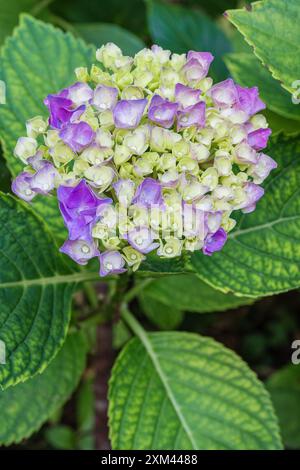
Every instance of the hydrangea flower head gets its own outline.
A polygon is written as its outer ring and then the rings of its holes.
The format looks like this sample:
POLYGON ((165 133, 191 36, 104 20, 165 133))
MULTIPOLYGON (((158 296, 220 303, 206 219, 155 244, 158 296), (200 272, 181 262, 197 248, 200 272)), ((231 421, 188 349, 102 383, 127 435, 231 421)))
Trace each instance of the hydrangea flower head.
POLYGON ((99 65, 93 65, 90 70, 80 67, 75 70, 77 81, 72 85, 46 97, 44 103, 49 114, 47 121, 40 116, 34 117, 26 123, 27 135, 19 138, 15 148, 15 156, 25 164, 24 170, 13 182, 12 191, 28 203, 39 195, 56 193, 61 214, 68 232, 68 238, 59 250, 80 264, 86 264, 91 258, 99 257, 100 276, 122 273, 128 269, 136 270, 150 251, 163 258, 179 257, 182 252, 199 250, 209 256, 223 248, 229 231, 235 227, 234 211, 241 210, 245 213, 253 211, 264 192, 260 185, 276 165, 273 159, 262 152, 266 146, 271 132, 263 115, 257 113, 266 107, 259 97, 258 88, 243 88, 230 79, 214 84, 208 75, 213 56, 208 52, 190 51, 186 54, 173 54, 155 45, 150 49, 143 49, 133 57, 124 56, 116 45, 109 43, 97 50, 96 57, 99 65))

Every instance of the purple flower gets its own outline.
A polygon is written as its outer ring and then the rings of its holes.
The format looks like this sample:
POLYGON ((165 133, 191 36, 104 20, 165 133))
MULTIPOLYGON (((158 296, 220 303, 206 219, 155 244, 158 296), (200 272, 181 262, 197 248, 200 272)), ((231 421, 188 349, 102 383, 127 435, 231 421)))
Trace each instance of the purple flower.
POLYGON ((183 70, 188 81, 198 81, 202 79, 207 75, 210 65, 214 58, 209 52, 201 52, 189 51, 187 57, 187 63, 184 65, 183 70))
POLYGON ((77 82, 63 91, 67 92, 67 98, 72 101, 72 103, 76 105, 77 106, 87 103, 92 99, 94 93, 92 89, 88 84, 81 82, 77 82))
POLYGON ((205 76, 207 75, 209 68, 210 65, 214 59, 214 56, 209 52, 204 52, 192 51, 192 50, 188 52, 187 57, 188 60, 192 59, 196 59, 203 68, 205 70, 206 70, 205 76))
POLYGON ((55 185, 55 180, 59 177, 59 173, 56 169, 51 163, 44 160, 45 162, 31 178, 31 187, 33 191, 42 194, 48 194, 48 192, 54 189, 55 185))
POLYGON ((116 105, 113 111, 113 114, 115 125, 118 128, 133 129, 137 127, 142 117, 145 108, 147 104, 147 99, 135 99, 133 100, 120 100, 116 105))
POLYGON ((165 99, 158 95, 154 95, 152 98, 149 109, 148 114, 149 119, 154 122, 166 128, 170 128, 173 125, 178 107, 178 103, 173 103, 165 99))
POLYGON ((250 116, 251 116, 266 108, 265 104, 259 97, 258 87, 249 88, 245 87, 241 87, 240 85, 235 85, 238 93, 238 101, 237 108, 243 111, 250 116))
POLYGON ((130 205, 134 194, 135 183, 132 180, 128 179, 119 179, 117 182, 113 183, 113 187, 115 191, 117 197, 121 205, 128 206, 130 205))
POLYGON ((80 122, 78 123, 70 124, 66 127, 60 131, 59 135, 62 140, 75 152, 80 152, 86 147, 91 144, 95 137, 95 133, 89 125, 85 122, 80 122))
POLYGON ((72 100, 68 98, 68 91, 69 90, 65 89, 56 95, 52 94, 49 95, 45 98, 44 103, 48 108, 50 114, 49 123, 50 126, 56 129, 61 129, 72 121, 72 118, 78 118, 82 114, 85 109, 84 105, 74 108, 74 104, 72 100))
POLYGON ((254 183, 259 184, 263 182, 269 175, 272 170, 276 168, 277 168, 277 164, 272 158, 267 155, 263 153, 259 154, 258 162, 254 165, 252 167, 249 173, 253 178, 254 183))
POLYGON ((203 66, 199 63, 197 59, 189 59, 183 67, 182 70, 188 82, 197 82, 204 78, 205 77, 207 73, 203 66))
POLYGON ((237 89, 235 84, 232 79, 228 79, 215 85, 210 89, 208 94, 210 95, 213 101, 215 106, 219 108, 228 108, 232 107, 239 102, 239 97, 237 89))
POLYGON ((154 233, 147 227, 135 227, 134 229, 130 230, 127 234, 126 238, 130 245, 135 249, 141 253, 146 254, 150 252, 159 247, 159 243, 154 243, 154 233))
POLYGON ((118 89, 113 87, 102 85, 98 85, 94 91, 94 95, 91 104, 101 111, 108 110, 112 110, 116 104, 118 99, 118 89))
POLYGON ((76 262, 81 265, 86 265, 88 261, 92 258, 99 256, 99 252, 95 243, 91 240, 81 239, 75 240, 66 240, 62 246, 59 251, 66 254, 76 262))
POLYGON ((200 94, 201 96, 201 90, 191 88, 180 83, 177 83, 175 87, 175 97, 176 101, 180 104, 181 109, 194 105, 199 102, 200 94))
POLYGON ((106 204, 112 201, 109 198, 103 199, 98 198, 84 180, 83 180, 74 187, 60 186, 57 190, 57 194, 59 202, 59 207, 66 226, 68 228, 70 240, 82 239, 87 240, 91 240, 91 229, 97 218, 97 208, 102 204, 106 204))
POLYGON ((245 202, 239 206, 243 213, 249 213, 254 211, 256 207, 256 204, 261 197, 262 197, 264 193, 264 189, 261 187, 251 182, 245 184, 244 188, 246 193, 247 198, 245 202))
POLYGON ((248 142, 250 146, 256 150, 261 150, 265 148, 267 146, 269 137, 272 133, 271 129, 267 128, 265 129, 259 129, 252 132, 248 134, 248 142))
POLYGON ((203 128, 205 125, 205 116, 206 106, 205 102, 202 101, 186 108, 182 111, 177 111, 177 131, 182 129, 193 125, 199 128, 203 128))
POLYGON ((49 162, 41 157, 43 157, 43 153, 41 151, 37 151, 36 154, 31 157, 30 156, 27 160, 27 163, 36 171, 43 167, 44 165, 48 163, 49 162))
POLYGON ((29 202, 36 196, 36 193, 32 190, 31 185, 31 179, 33 175, 30 173, 26 172, 22 172, 13 180, 12 185, 12 190, 17 196, 26 201, 29 202))
POLYGON ((220 251, 223 247, 227 239, 227 235, 226 231, 222 228, 220 228, 213 234, 208 235, 205 240, 204 245, 202 250, 205 255, 212 256, 213 252, 220 251))
POLYGON ((137 188, 132 203, 143 207, 150 208, 155 205, 163 206, 163 201, 161 184, 156 180, 152 178, 145 178, 142 182, 137 188))
POLYGON ((125 267, 124 269, 125 261, 122 256, 118 251, 106 251, 102 253, 101 253, 99 258, 100 260, 100 276, 103 277, 109 274, 119 274, 124 272, 126 271, 125 267))

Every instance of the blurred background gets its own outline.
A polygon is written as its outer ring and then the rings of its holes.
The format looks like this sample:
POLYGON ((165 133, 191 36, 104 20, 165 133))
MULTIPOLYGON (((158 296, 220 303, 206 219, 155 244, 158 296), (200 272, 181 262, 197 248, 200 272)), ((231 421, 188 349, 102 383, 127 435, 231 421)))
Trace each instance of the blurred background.
MULTIPOLYGON (((292 133, 297 127, 297 123, 278 114, 272 97, 264 80, 265 71, 239 33, 232 27, 223 14, 225 10, 244 6, 246 2, 234 0, 192 0, 178 1, 108 0, 0 0, 0 47, 18 23, 20 13, 26 12, 42 20, 71 33, 98 47, 107 42, 114 42, 127 54, 132 55, 144 47, 154 43, 178 53, 194 50, 211 51, 216 57, 211 70, 213 80, 220 81, 232 76, 244 86, 262 85, 261 94, 267 105, 266 113, 274 134, 281 131, 292 133), (248 69, 241 67, 243 60, 248 69)), ((156 288, 160 290, 159 296, 155 287, 142 295, 134 307, 137 315, 142 309, 146 315, 145 323, 149 328, 189 330, 213 337, 238 353, 267 385, 271 393, 281 424, 285 447, 300 449, 300 381, 299 368, 291 368, 292 344, 295 339, 300 339, 300 294, 296 291, 253 302, 243 302, 243 306, 221 312, 206 312, 201 310, 201 302, 193 302, 195 296, 201 299, 201 284, 195 279, 189 279, 194 286, 191 291, 187 286, 185 300, 181 300, 176 313, 168 304, 168 299, 173 291, 172 280, 156 288)), ((93 449, 93 383, 94 367, 90 364, 78 389, 63 409, 58 410, 48 423, 34 436, 14 448, 31 449, 62 448, 67 449, 93 449)), ((120 321, 114 328, 114 346, 116 352, 130 338, 130 333, 120 321)), ((7 192, 10 187, 10 177, 0 150, 0 189, 7 192)), ((85 312, 85 295, 78 293, 76 300, 77 312, 85 312)), ((206 296, 211 296, 211 310, 217 309, 215 291, 206 289, 206 296)), ((276 83, 280 92, 280 85, 276 83)))

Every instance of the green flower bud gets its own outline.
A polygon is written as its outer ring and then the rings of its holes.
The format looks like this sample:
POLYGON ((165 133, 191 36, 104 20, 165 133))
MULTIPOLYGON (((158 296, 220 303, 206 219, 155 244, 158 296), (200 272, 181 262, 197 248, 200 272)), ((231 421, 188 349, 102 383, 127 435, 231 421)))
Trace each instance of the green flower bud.
POLYGON ((244 124, 248 119, 248 115, 246 112, 239 110, 240 111, 235 111, 231 113, 228 117, 229 121, 230 121, 235 124, 244 124))
POLYGON ((132 154, 131 150, 126 146, 124 145, 116 145, 114 153, 114 161, 117 166, 121 165, 126 162, 131 158, 132 154))
POLYGON ((73 166, 73 173, 77 176, 83 176, 85 172, 89 167, 89 163, 81 159, 76 159, 73 166))
POLYGON ((108 43, 99 48, 96 52, 96 59, 103 64, 106 68, 110 68, 114 66, 116 60, 122 58, 122 52, 120 48, 114 44, 112 43, 108 43))
POLYGON ((113 127, 114 125, 113 113, 109 110, 105 110, 107 111, 102 111, 98 116, 100 126, 107 127, 105 128, 113 127))
POLYGON ((132 179, 133 177, 133 166, 131 163, 127 162, 125 163, 124 163, 120 166, 119 171, 120 177, 124 179, 132 179))
POLYGON ((193 158, 200 162, 203 162, 209 159, 210 155, 210 151, 209 150, 204 144, 198 143, 192 143, 190 144, 191 154, 192 158, 193 158))
POLYGON ((184 246, 185 250, 193 252, 196 251, 200 250, 203 246, 203 241, 199 239, 195 238, 191 239, 186 239, 184 242, 184 246))
POLYGON ((56 166, 60 167, 60 164, 65 164, 69 162, 74 159, 75 159, 75 155, 71 148, 65 144, 61 141, 59 141, 51 148, 50 153, 56 166))
POLYGON ((219 176, 218 173, 216 169, 212 167, 210 167, 203 172, 200 178, 201 183, 205 186, 208 187, 210 191, 211 191, 216 188, 216 187, 218 184, 218 180, 219 176))
POLYGON ((199 172, 199 166, 197 161, 193 159, 188 157, 184 157, 184 158, 179 159, 177 167, 180 172, 184 172, 186 171, 193 174, 198 174, 199 172))
POLYGON ((91 181, 96 184, 99 189, 100 192, 103 192, 112 182, 114 178, 115 174, 113 169, 109 166, 104 165, 102 166, 94 166, 90 167, 84 172, 84 176, 91 181))
POLYGON ((18 139, 18 140, 14 150, 14 155, 18 158, 20 158, 25 164, 27 160, 27 159, 35 154, 37 150, 37 145, 38 145, 36 140, 30 137, 22 137, 18 139))
POLYGON ((91 80, 95 83, 98 84, 100 83, 108 86, 112 86, 114 85, 112 80, 110 74, 109 74, 93 64, 91 68, 90 75, 91 80))
POLYGON ((138 87, 145 88, 150 84, 154 77, 153 76, 152 72, 149 70, 144 70, 140 72, 134 71, 132 74, 134 78, 134 85, 138 87))
POLYGON ((133 206, 130 207, 129 213, 132 218, 133 224, 136 226, 149 226, 150 222, 150 213, 148 209, 143 207, 133 206))
POLYGON ((103 239, 102 242, 103 246, 108 250, 119 250, 120 248, 121 241, 116 235, 115 237, 111 237, 106 239, 103 239))
POLYGON ((44 138, 45 145, 50 148, 54 147, 59 141, 60 140, 58 131, 54 130, 48 130, 45 135, 44 138))
POLYGON ((98 165, 104 162, 105 160, 110 158, 113 154, 113 150, 109 148, 100 148, 97 146, 93 145, 83 150, 80 156, 81 158, 82 159, 86 161, 92 165, 98 165))
POLYGON ((210 146, 215 134, 214 130, 212 129, 204 128, 206 129, 201 129, 198 133, 195 138, 197 142, 201 143, 208 147, 210 146))
POLYGON ((219 157, 215 157, 214 163, 214 167, 215 167, 220 177, 221 176, 227 176, 231 174, 232 170, 232 165, 231 158, 226 156, 221 156, 219 157))
POLYGON ((132 267, 133 271, 136 271, 139 267, 142 261, 146 259, 144 255, 133 248, 129 246, 125 247, 122 251, 123 252, 124 258, 128 266, 132 267))
POLYGON ((175 169, 176 167, 177 162, 175 157, 172 154, 168 153, 163 153, 157 161, 156 168, 160 171, 166 171, 171 169, 175 169))
POLYGON ((92 235, 93 237, 98 239, 103 240, 107 239, 109 235, 109 230, 107 226, 99 222, 92 227, 92 235))
POLYGON ((133 83, 134 79, 132 74, 128 71, 125 71, 121 70, 114 74, 114 78, 115 82, 120 89, 127 87, 133 83))
POLYGON ((87 67, 77 67, 75 70, 75 74, 78 81, 83 82, 88 82, 90 78, 89 75, 87 67))
POLYGON ((211 77, 205 77, 204 79, 200 80, 199 85, 200 90, 201 88, 202 93, 206 93, 212 86, 213 85, 213 81, 211 77))
POLYGON ((262 128, 268 128, 268 124, 266 119, 264 115, 260 114, 255 114, 257 115, 252 116, 250 120, 251 123, 253 127, 253 130, 256 130, 262 128))
POLYGON ((191 155, 190 154, 190 143, 183 140, 180 141, 173 145, 172 152, 172 153, 175 157, 180 158, 191 155))
POLYGON ((40 116, 36 116, 26 122, 26 128, 28 137, 34 138, 43 133, 47 130, 48 126, 48 123, 40 116))
POLYGON ((153 172, 154 163, 148 158, 144 155, 134 160, 134 168, 133 172, 136 176, 140 177, 144 176, 149 175, 153 172))
POLYGON ((92 107, 88 106, 79 118, 79 121, 85 122, 95 131, 98 129, 99 125, 99 123, 97 117, 95 117, 92 107))
POLYGON ((236 125, 232 127, 232 128, 230 131, 231 141, 232 139, 232 144, 234 144, 235 145, 240 143, 247 138, 247 132, 244 126, 236 125))
POLYGON ((170 62, 170 64, 174 70, 178 71, 182 69, 182 68, 185 64, 186 60, 186 55, 184 54, 177 54, 173 53, 170 62))
POLYGON ((189 202, 195 199, 199 198, 209 191, 208 187, 195 180, 193 182, 193 180, 189 182, 182 188, 180 188, 180 191, 184 200, 189 202))
POLYGON ((96 138, 95 140, 97 144, 101 147, 105 147, 112 148, 114 143, 113 140, 112 135, 109 130, 104 130, 106 129, 99 128, 96 133, 96 138))
POLYGON ((143 99, 144 97, 144 93, 142 88, 137 86, 136 86, 131 85, 124 88, 121 94, 121 99, 127 100, 136 99, 143 99))
POLYGON ((180 256, 182 249, 182 241, 175 237, 170 236, 167 240, 166 238, 164 245, 162 242, 160 246, 157 251, 157 254, 165 258, 172 258, 178 256, 180 256))
POLYGON ((141 155, 147 150, 149 143, 149 139, 147 129, 146 129, 142 127, 135 129, 133 132, 129 133, 124 137, 124 142, 123 140, 124 145, 128 147, 131 152, 136 155, 141 155))

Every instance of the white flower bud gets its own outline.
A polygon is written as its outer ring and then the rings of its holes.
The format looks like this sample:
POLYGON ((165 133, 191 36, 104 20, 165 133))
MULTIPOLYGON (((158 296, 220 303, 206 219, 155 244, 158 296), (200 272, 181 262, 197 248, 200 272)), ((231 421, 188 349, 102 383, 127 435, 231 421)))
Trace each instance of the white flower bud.
POLYGON ((20 158, 25 164, 27 161, 27 159, 35 154, 37 150, 37 145, 38 145, 36 140, 30 137, 20 137, 18 140, 14 150, 14 155, 18 158, 20 158))

